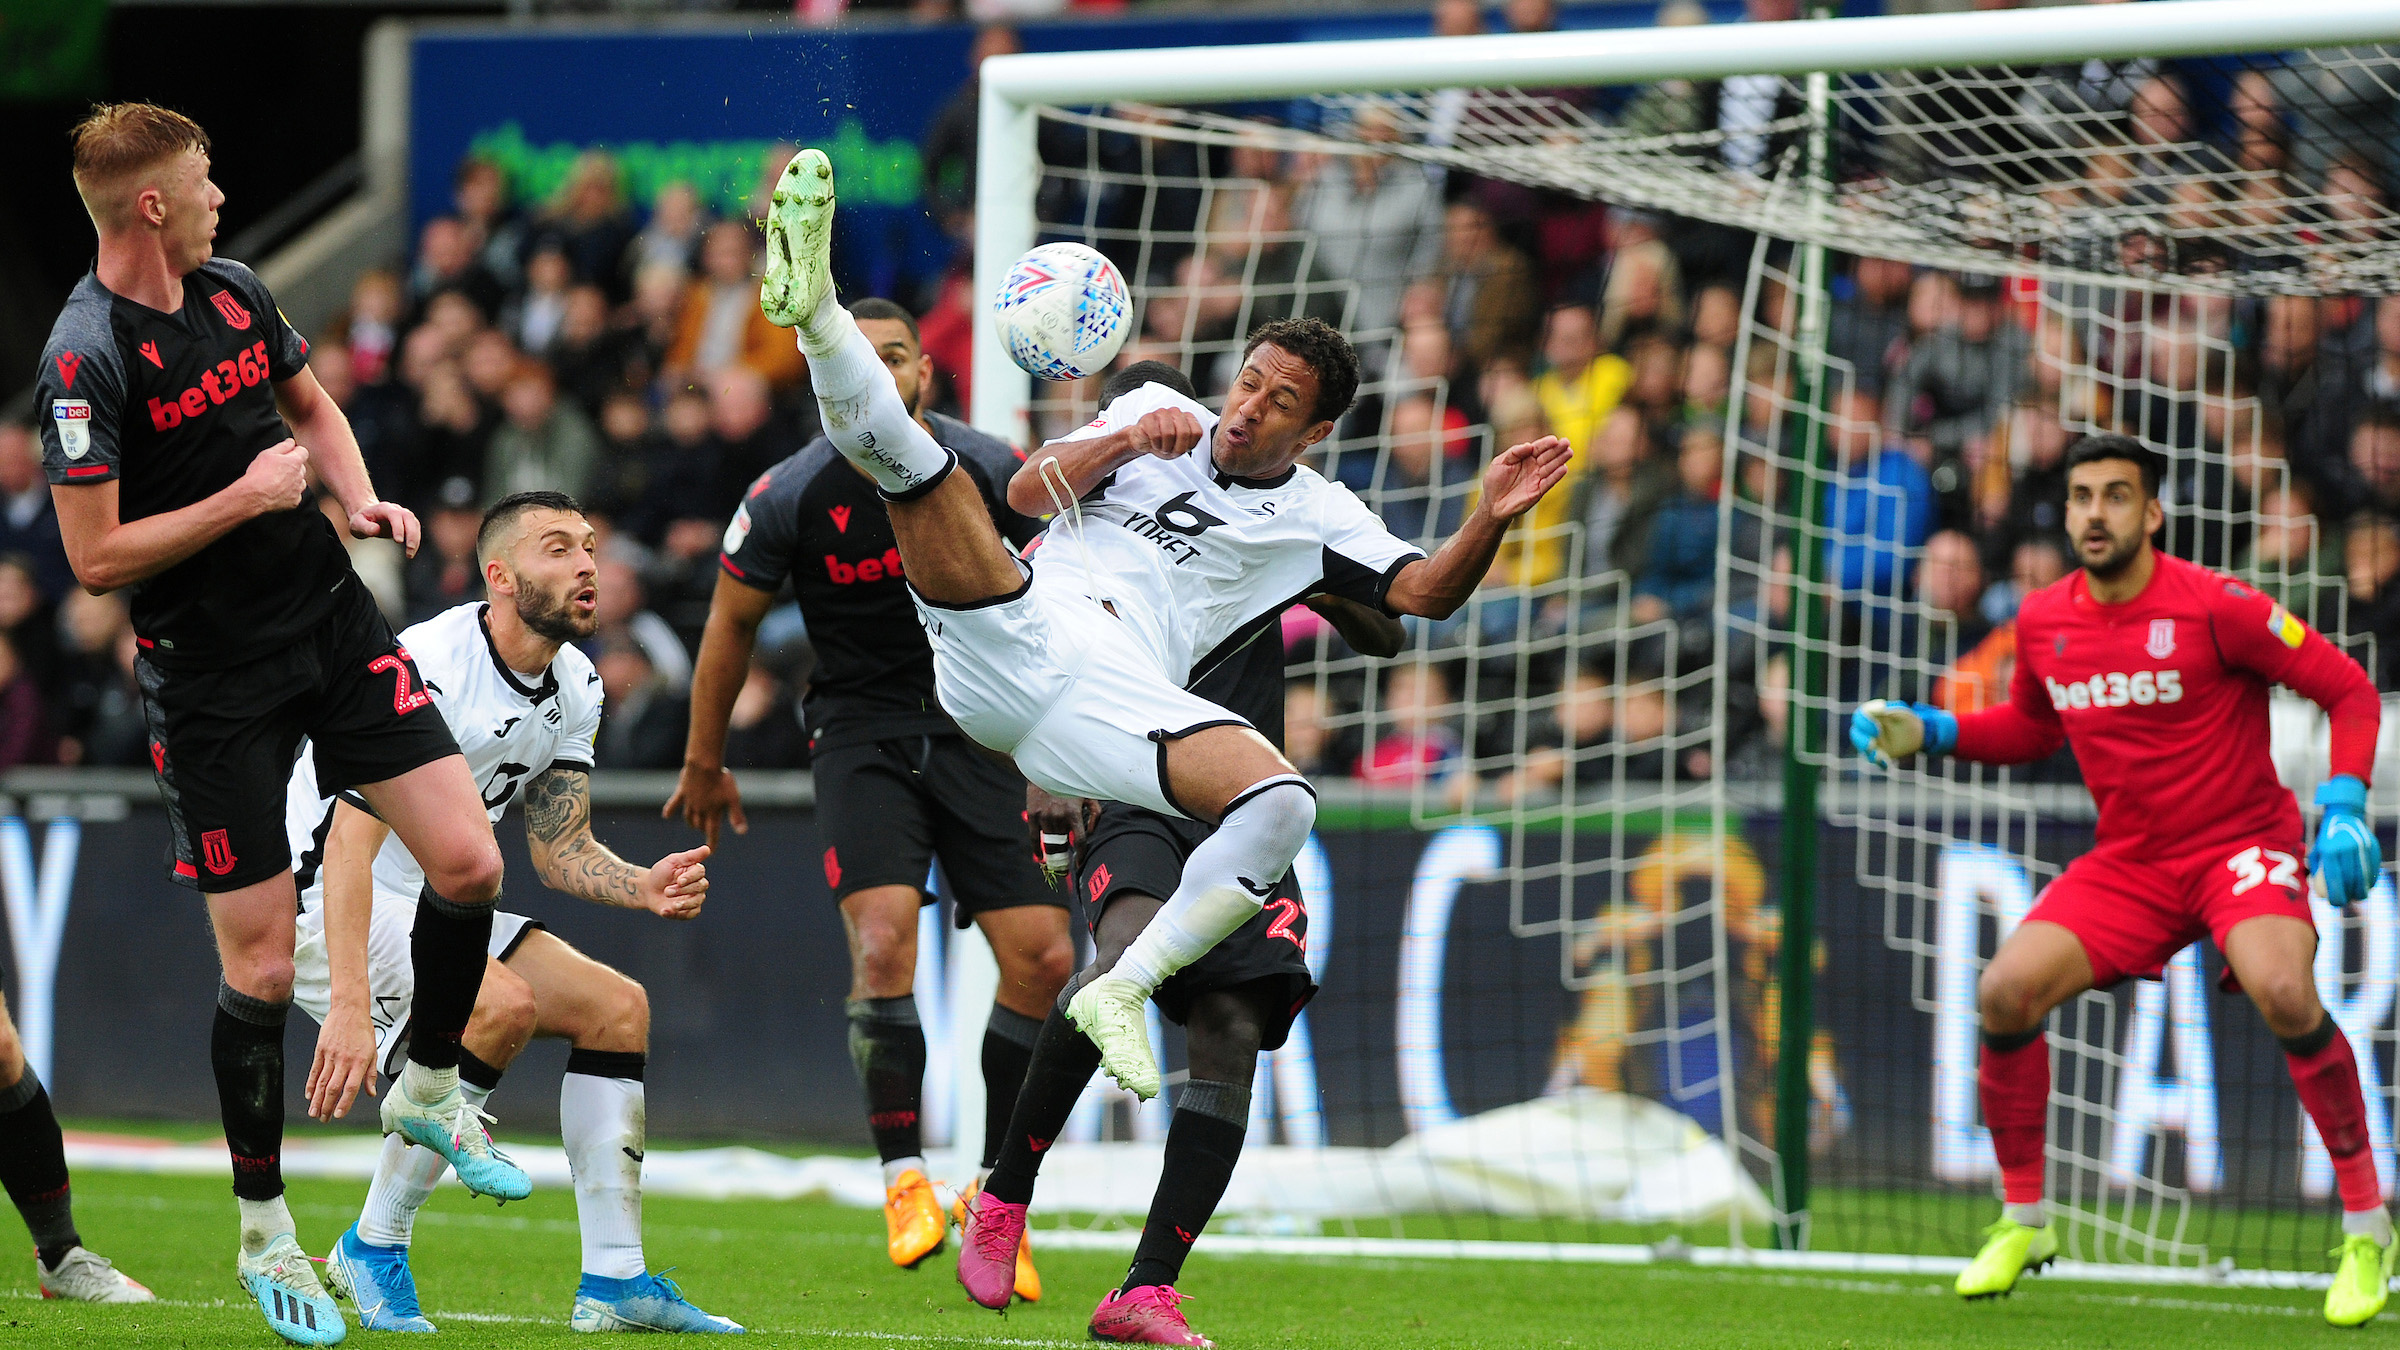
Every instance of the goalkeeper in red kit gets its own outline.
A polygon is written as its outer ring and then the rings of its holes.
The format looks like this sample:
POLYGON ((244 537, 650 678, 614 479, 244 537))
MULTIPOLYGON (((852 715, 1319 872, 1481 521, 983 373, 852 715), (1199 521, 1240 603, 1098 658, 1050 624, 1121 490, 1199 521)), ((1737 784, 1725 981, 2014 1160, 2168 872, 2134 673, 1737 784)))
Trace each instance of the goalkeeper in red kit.
POLYGON ((2283 1047, 2299 1097, 2332 1157, 2344 1212, 2340 1264, 2324 1308, 2329 1323, 2359 1326, 2384 1308, 2395 1246, 2376 1171, 2353 1048, 2321 1004, 2311 971, 2317 942, 2306 887, 2313 876, 2330 902, 2346 907, 2366 897, 2381 871, 2381 849, 2364 817, 2380 712, 2378 693, 2359 665, 2269 597, 2199 566, 2157 553, 2148 542, 2161 526, 2160 458, 2127 436, 2086 436, 2069 451, 2065 521, 2082 567, 2024 600, 2018 618, 2018 658, 2007 703, 1962 717, 1925 705, 1872 702, 1854 712, 1849 735, 1860 752, 1883 762, 1922 751, 1999 764, 2036 762, 2070 743, 2099 811, 2096 845, 2052 883, 1984 970, 1978 989, 1982 1042, 1979 1093, 2003 1179, 2005 1214, 1956 1286, 1969 1299, 2003 1294, 2058 1253, 2042 1204, 2050 1067, 2043 1027, 2049 1011, 2084 991, 2133 977, 2154 978, 2183 946, 2208 935, 2283 1047), (2303 819, 2270 760, 2268 690, 2280 683, 2313 700, 2331 716, 2331 773, 2314 798, 2323 815, 2314 846, 2303 851, 2303 819))

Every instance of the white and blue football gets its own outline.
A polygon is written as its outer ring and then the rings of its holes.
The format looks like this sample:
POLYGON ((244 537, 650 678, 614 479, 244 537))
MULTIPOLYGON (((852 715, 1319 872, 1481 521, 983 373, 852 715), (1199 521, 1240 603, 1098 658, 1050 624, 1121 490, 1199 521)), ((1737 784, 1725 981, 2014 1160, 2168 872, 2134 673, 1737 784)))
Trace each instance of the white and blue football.
POLYGON ((1078 243, 1041 244, 1014 263, 993 301, 994 327, 1013 361, 1036 378, 1055 382, 1079 379, 1105 368, 1122 347, 1130 328, 1131 307, 1128 290, 1118 268, 1100 252, 1078 243))

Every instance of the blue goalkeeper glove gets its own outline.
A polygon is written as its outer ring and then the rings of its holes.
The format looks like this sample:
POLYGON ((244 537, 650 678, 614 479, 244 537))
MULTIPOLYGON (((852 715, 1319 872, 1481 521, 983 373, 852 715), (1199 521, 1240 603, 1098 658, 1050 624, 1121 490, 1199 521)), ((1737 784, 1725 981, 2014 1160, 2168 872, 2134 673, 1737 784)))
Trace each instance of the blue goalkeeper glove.
POLYGON ((1957 720, 1953 714, 1929 704, 1874 700, 1860 706, 1852 715, 1849 734, 1854 748, 1863 756, 1886 768, 1895 761, 1917 753, 1946 754, 1956 747, 1958 735, 1957 720))
POLYGON ((2314 800, 2322 812, 2317 838, 2305 862, 2310 873, 2319 880, 2326 900, 2344 910, 2367 897, 2381 875, 2383 859, 2379 841, 2365 818, 2367 787, 2359 778, 2346 774, 2330 777, 2319 787, 2314 800))

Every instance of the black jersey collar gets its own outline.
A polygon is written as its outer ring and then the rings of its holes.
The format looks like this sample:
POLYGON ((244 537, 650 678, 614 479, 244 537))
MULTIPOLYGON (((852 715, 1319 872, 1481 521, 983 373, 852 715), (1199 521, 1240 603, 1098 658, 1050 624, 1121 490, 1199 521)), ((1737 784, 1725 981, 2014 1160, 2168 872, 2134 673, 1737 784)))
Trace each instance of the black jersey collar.
POLYGON ((478 628, 485 641, 493 666, 510 688, 536 705, 556 695, 558 688, 554 662, 545 668, 540 685, 529 685, 507 663, 499 652, 489 629, 488 618, 490 606, 487 602, 479 606, 477 618, 478 628))

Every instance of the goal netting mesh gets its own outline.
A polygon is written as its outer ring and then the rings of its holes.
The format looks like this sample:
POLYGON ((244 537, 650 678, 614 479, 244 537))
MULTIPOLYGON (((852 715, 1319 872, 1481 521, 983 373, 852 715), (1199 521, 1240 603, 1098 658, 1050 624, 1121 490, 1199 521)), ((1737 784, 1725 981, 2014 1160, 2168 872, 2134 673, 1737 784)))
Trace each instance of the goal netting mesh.
MULTIPOLYGON (((1449 621, 1415 622, 1399 660, 1368 661, 1301 610, 1284 626, 1292 755, 1326 790, 1309 885, 1324 992, 1261 1075, 1252 1152, 1220 1226, 1286 1233, 1806 1244, 1823 1249, 1963 1257, 1994 1210, 1993 1167, 1975 1102, 1975 974, 2048 878, 2091 843, 2092 809, 2070 758, 2013 772, 1939 763, 1871 772, 1847 750, 1846 713, 1864 697, 1925 699, 1968 710, 2007 697, 2010 596, 2059 574, 2057 463, 2076 433, 2128 432, 2168 457, 2166 548, 2261 586, 2377 668, 2350 586, 2369 518, 2337 542, 2360 492, 2400 496, 2400 439, 2354 463, 2351 431, 2400 378, 2399 234, 2385 187, 2400 166, 2400 57, 2365 49, 1828 75, 1621 87, 1342 95, 1214 108, 1118 104, 1040 110, 1039 234, 1110 254, 1132 285, 1137 331, 1119 362, 1160 358, 1220 397, 1257 323, 1314 314, 1347 331, 1365 362, 1360 403, 1310 461, 1430 547, 1469 511, 1494 448, 1553 429, 1577 441, 1571 482, 1514 532, 1485 586, 1449 621), (1795 1038, 1782 1023, 1780 813, 1787 752, 1821 772, 1812 1026, 1795 1038), (1809 1205, 1789 1202, 1776 1110, 1788 1046, 1806 1053, 1809 1205), (1574 348, 1542 314, 1582 305, 1604 356, 1578 379, 1544 366, 1574 348)), ((2203 944, 2154 982, 2087 995, 2054 1015, 2050 1190, 2069 1257, 2104 1263, 2315 1271, 2334 1233, 2330 1170, 2257 1015, 2214 989, 2220 959, 2203 944)), ((2388 1189, 2400 907, 2388 882, 2353 915, 2320 911, 2319 986, 2357 1049, 2388 1189)), ((2277 760, 2293 784, 2322 777, 2324 732, 2313 707, 2277 695, 2277 760)), ((1035 388, 1034 443, 1092 417, 1099 380, 1035 388)), ((1093 1094, 1082 1136, 1153 1141, 1165 1120, 1093 1094)), ((1138 1219, 1147 1186, 1081 1208, 1138 1219)))

